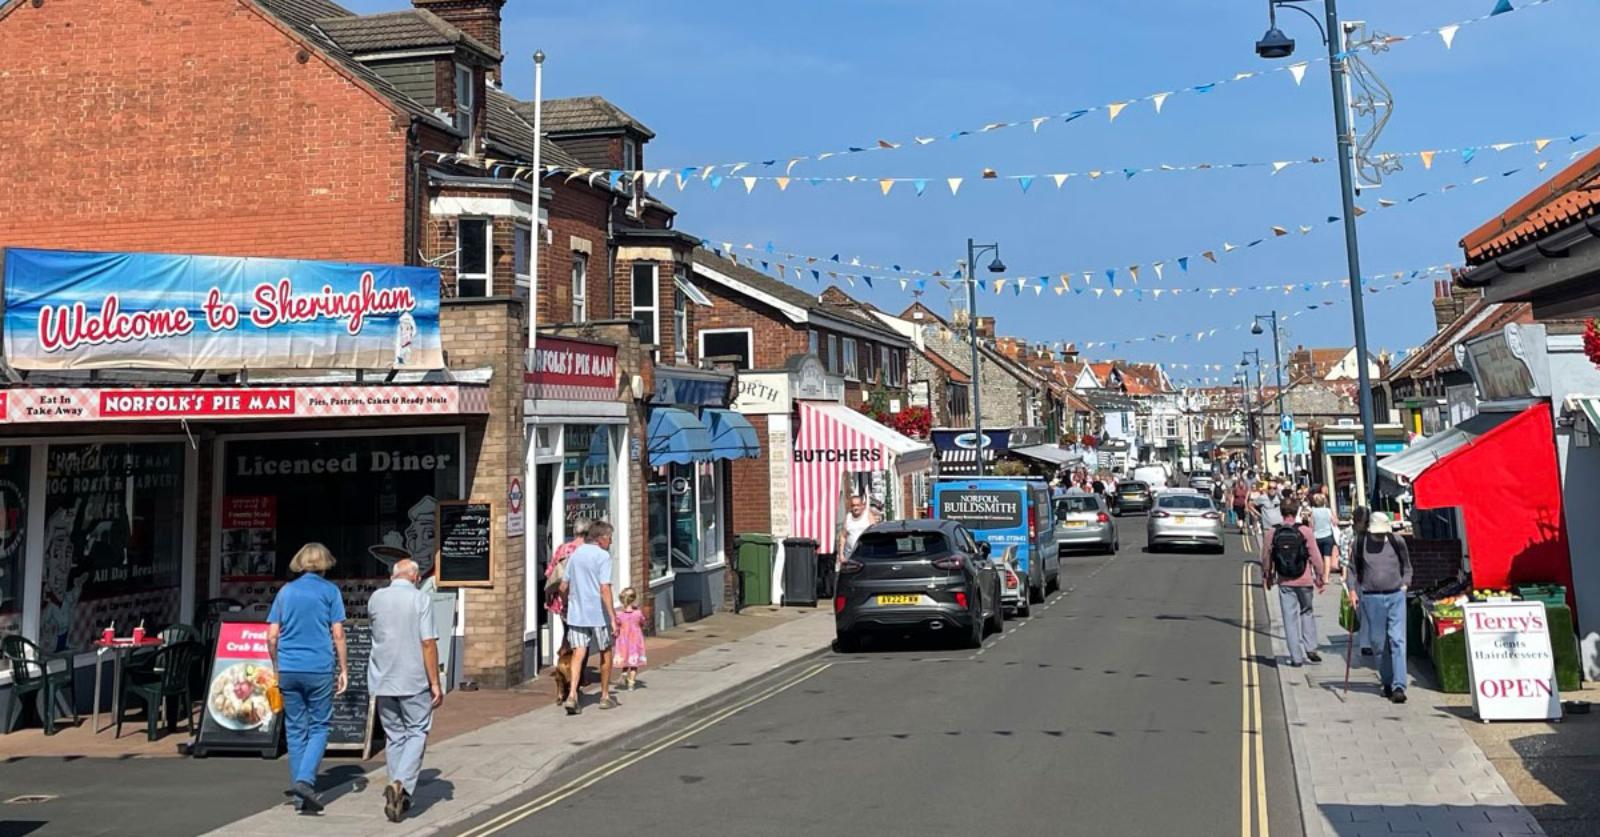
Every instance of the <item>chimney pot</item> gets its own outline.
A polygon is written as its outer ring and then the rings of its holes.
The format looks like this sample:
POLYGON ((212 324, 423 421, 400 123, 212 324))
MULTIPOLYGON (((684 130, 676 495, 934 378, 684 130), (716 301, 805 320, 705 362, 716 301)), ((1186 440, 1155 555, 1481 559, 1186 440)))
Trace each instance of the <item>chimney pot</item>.
MULTIPOLYGON (((501 12, 506 0, 410 0, 414 8, 429 11, 497 52, 503 52, 501 44, 501 12)), ((486 72, 492 83, 498 83, 501 77, 501 66, 497 62, 486 72)))

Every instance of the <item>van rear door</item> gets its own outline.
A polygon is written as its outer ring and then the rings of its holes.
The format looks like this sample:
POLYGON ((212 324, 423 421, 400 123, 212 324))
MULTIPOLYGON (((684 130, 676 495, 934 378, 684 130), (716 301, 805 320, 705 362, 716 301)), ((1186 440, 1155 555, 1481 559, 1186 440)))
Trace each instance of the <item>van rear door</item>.
POLYGON ((977 541, 990 543, 993 556, 1002 556, 1007 546, 1016 546, 1020 570, 1027 570, 1027 547, 1026 486, 1014 482, 986 486, 980 481, 952 481, 936 485, 934 509, 936 518, 956 521, 965 526, 977 541))

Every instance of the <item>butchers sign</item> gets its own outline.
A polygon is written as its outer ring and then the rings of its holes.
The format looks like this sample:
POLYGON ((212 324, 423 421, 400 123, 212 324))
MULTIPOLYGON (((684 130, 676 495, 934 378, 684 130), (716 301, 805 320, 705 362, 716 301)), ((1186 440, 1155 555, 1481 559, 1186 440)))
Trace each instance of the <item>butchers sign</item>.
POLYGON ((182 370, 291 369, 443 369, 439 329, 439 272, 432 268, 212 256, 8 249, 4 252, 4 355, 12 367, 27 370, 121 368, 182 370))
POLYGON ((525 399, 541 399, 609 401, 617 398, 617 348, 611 345, 548 337, 540 335, 527 363, 527 370, 524 376, 525 399))
POLYGON ((1537 720, 1560 719, 1562 710, 1555 680, 1554 661, 1545 606, 1542 602, 1504 602, 1500 603, 1470 603, 1465 606, 1464 619, 1474 708, 1481 720, 1537 720))

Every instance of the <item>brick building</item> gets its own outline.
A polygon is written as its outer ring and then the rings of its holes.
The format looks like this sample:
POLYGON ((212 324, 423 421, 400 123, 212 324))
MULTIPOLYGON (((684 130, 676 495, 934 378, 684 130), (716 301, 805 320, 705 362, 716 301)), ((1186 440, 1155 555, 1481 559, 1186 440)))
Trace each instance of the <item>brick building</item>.
MULTIPOLYGON (((568 172, 639 165, 650 131, 598 96, 550 103, 551 131, 542 143, 534 136, 530 106, 501 89, 500 0, 415 0, 412 9, 362 17, 326 0, 195 0, 181 4, 0 2, 0 76, 6 77, 8 119, 0 124, 0 143, 22 160, 0 202, 0 246, 281 258, 431 267, 439 270, 439 328, 446 369, 384 383, 461 387, 474 409, 395 422, 364 416, 336 422, 339 434, 460 435, 459 485, 433 499, 491 502, 492 579, 458 595, 457 674, 489 687, 507 686, 531 677, 539 613, 537 559, 563 534, 574 496, 618 522, 618 585, 658 581, 650 556, 650 524, 631 493, 651 483, 648 462, 629 456, 630 440, 644 439, 659 367, 693 367, 700 354, 686 342, 695 317, 683 288, 695 239, 670 229, 673 211, 634 184, 606 176, 548 177, 535 195, 531 168, 536 145, 543 165, 568 172), (538 272, 535 317, 576 351, 617 366, 584 400, 525 398, 522 357, 527 347, 530 278, 538 272), (507 486, 526 469, 528 438, 543 429, 538 457, 554 469, 526 524, 534 540, 512 530, 506 511, 507 486), (636 398, 630 383, 635 376, 651 396, 636 398)), ((204 599, 227 594, 218 553, 223 444, 205 435, 188 458, 184 593, 172 595, 171 617, 199 621, 204 599)), ((325 420, 212 423, 215 434, 334 435, 325 420)), ((193 370, 193 383, 202 387, 244 384, 240 370, 193 370)), ((51 433, 127 436, 126 426, 55 424, 51 433)), ((332 369, 328 379, 373 388, 385 377, 332 369)), ((188 425, 154 420, 139 427, 143 436, 187 433, 188 425)), ((4 429, 8 442, 45 448, 23 424, 4 429)), ((251 597, 269 596, 282 578, 252 588, 251 597)), ((14 620, 25 629, 41 617, 24 613, 14 620)), ((669 592, 646 609, 672 608, 669 592)))

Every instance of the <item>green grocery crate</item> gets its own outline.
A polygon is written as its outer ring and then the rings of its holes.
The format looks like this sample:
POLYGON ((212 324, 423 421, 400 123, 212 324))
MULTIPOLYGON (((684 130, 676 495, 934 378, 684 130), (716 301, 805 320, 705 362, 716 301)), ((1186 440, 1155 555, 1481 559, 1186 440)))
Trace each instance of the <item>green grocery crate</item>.
POLYGON ((1526 601, 1540 601, 1549 606, 1566 606, 1566 586, 1558 584, 1527 584, 1515 586, 1515 591, 1519 597, 1526 601))

